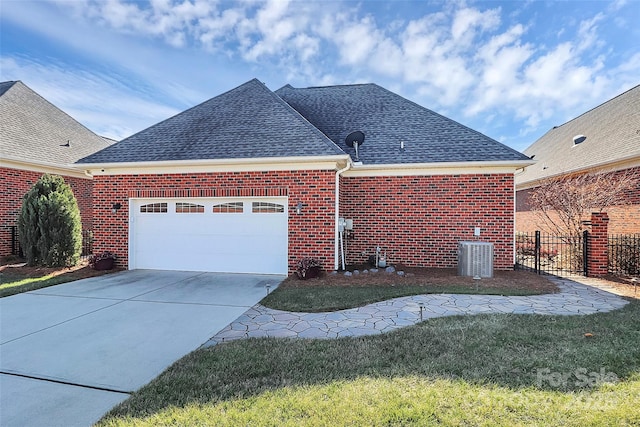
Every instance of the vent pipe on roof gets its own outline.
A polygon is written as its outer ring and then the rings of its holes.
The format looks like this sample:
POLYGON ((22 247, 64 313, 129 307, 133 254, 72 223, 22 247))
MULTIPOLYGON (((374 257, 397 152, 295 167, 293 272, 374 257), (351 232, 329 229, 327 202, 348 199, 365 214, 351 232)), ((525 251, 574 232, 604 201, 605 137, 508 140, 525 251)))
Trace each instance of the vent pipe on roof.
POLYGON ((587 137, 583 135, 577 135, 573 137, 573 141, 574 145, 577 145, 585 141, 587 137))

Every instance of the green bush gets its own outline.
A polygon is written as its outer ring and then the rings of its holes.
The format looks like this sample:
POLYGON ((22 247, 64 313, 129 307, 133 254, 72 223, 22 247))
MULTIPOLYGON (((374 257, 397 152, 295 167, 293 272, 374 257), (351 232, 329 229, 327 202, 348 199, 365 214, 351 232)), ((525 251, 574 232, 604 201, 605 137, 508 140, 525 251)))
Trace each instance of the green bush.
POLYGON ((28 265, 40 265, 52 267, 69 266, 76 265, 81 255, 82 243, 82 230, 80 212, 74 194, 62 177, 58 176, 45 174, 38 180, 24 197, 18 220, 20 243, 28 265))

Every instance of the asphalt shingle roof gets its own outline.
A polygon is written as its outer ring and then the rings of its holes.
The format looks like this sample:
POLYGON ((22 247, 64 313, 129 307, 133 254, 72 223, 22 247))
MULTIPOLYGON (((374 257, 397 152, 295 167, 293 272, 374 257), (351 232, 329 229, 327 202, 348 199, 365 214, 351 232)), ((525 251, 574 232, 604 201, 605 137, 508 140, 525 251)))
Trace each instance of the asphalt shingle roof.
POLYGON ((242 85, 142 131, 80 161, 79 163, 103 163, 216 159, 238 159, 283 157, 345 155, 337 146, 258 80, 254 79, 242 85))
POLYGON ((14 159, 29 162, 43 162, 60 166, 68 166, 74 163, 79 159, 87 156, 108 146, 108 142, 85 127, 61 110, 43 98, 20 81, 10 81, 0 83, 0 157, 14 159), (65 146, 68 141, 70 146, 65 146))
POLYGON ((535 156, 536 164, 527 167, 523 173, 516 176, 516 184, 521 185, 551 176, 593 168, 621 160, 635 158, 640 160, 640 85, 627 91, 560 126, 554 127, 524 151, 527 156, 535 156), (580 144, 574 144, 573 137, 583 134, 587 138, 580 144))
POLYGON ((362 131, 365 135, 365 140, 359 151, 361 161, 365 164, 387 164, 486 161, 516 161, 529 160, 526 156, 482 134, 410 101, 375 84, 362 84, 298 89, 288 85, 275 92, 339 146, 355 159, 355 150, 345 145, 345 137, 353 131, 362 131), (403 140, 405 149, 400 149, 403 140))

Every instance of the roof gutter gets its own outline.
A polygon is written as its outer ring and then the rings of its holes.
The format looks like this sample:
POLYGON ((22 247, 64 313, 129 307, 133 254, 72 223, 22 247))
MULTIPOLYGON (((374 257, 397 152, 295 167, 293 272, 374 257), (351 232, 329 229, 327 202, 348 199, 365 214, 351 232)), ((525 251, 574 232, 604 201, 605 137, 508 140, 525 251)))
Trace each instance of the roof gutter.
POLYGON ((75 163, 72 167, 86 171, 94 175, 142 174, 197 172, 235 171, 254 170, 280 170, 285 164, 287 169, 297 169, 322 168, 335 168, 335 164, 348 161, 349 155, 312 156, 280 157, 226 159, 205 159, 161 161, 121 162, 97 163, 75 163))
POLYGON ((549 179, 555 179, 566 175, 577 174, 595 171, 610 172, 632 168, 640 166, 640 156, 635 154, 618 159, 594 165, 584 167, 580 167, 551 174, 524 181, 516 182, 516 189, 521 190, 536 187, 542 182, 549 179))
POLYGON ((335 185, 335 206, 334 210, 335 214, 335 226, 334 243, 335 241, 334 250, 334 269, 336 272, 339 268, 340 255, 339 250, 340 250, 339 233, 339 216, 340 218, 339 204, 340 178, 341 174, 345 172, 351 168, 351 161, 349 157, 349 160, 344 168, 341 169, 336 172, 335 185))
POLYGON ((26 161, 24 160, 3 155, 0 159, 0 167, 4 167, 21 170, 31 171, 41 173, 48 173, 57 175, 61 175, 79 178, 91 178, 91 176, 77 169, 74 164, 59 164, 48 162, 33 160, 26 161))
POLYGON ((534 164, 535 160, 511 160, 509 161, 484 161, 462 162, 444 162, 422 163, 382 164, 370 164, 354 165, 347 174, 349 176, 372 176, 395 175, 429 175, 444 174, 477 173, 514 172, 518 169, 534 164))

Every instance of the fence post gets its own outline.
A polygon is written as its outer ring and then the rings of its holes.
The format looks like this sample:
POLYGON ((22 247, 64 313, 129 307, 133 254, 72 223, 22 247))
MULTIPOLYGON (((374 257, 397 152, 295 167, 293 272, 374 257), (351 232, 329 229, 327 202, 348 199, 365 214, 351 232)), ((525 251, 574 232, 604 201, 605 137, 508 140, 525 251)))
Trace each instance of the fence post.
POLYGON ((583 231, 582 242, 582 246, 583 246, 582 250, 583 268, 583 272, 584 276, 588 276, 588 272, 589 258, 588 246, 589 232, 586 230, 583 231))
POLYGON ((587 268, 587 276, 594 277, 605 276, 608 272, 608 223, 609 219, 606 212, 592 213, 591 218, 591 232, 589 235, 589 242, 586 260, 587 268))
POLYGON ((16 226, 11 226, 11 255, 16 255, 16 226))
POLYGON ((534 256, 535 272, 540 275, 540 255, 541 241, 540 243, 541 238, 540 231, 538 230, 536 231, 535 232, 535 243, 534 256))

